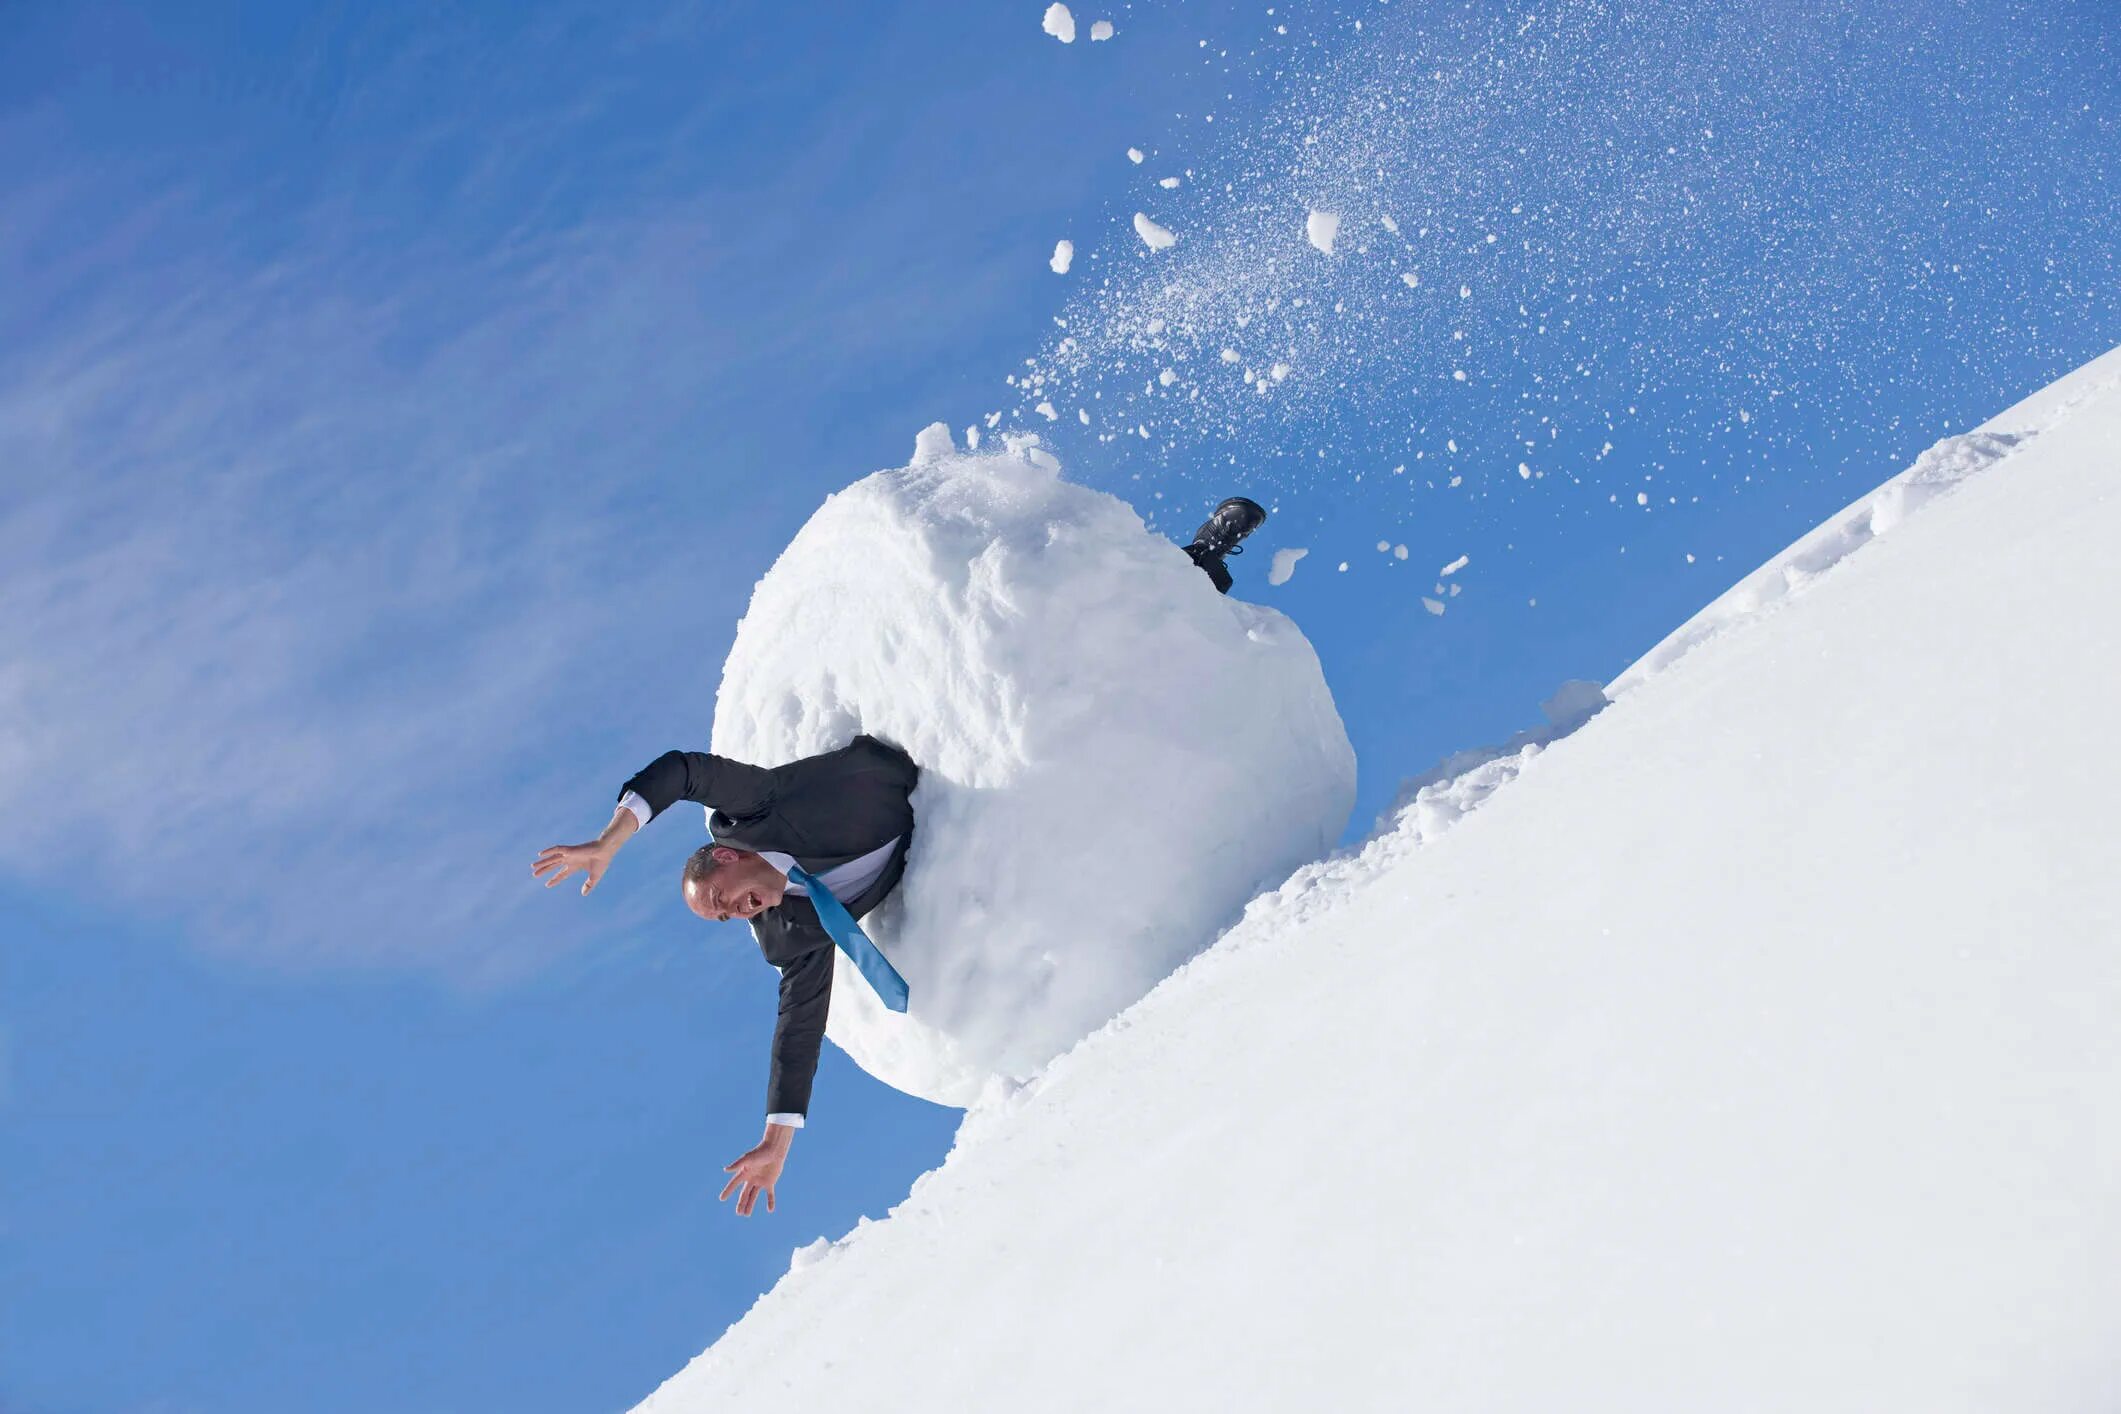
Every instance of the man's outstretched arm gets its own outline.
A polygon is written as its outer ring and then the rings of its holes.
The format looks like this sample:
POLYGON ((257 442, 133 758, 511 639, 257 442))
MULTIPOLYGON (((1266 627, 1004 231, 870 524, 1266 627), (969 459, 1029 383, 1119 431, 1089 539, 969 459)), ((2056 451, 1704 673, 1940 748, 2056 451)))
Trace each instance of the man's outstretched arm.
POLYGON ((532 872, 549 887, 577 873, 585 875, 581 891, 586 897, 597 885, 619 848, 637 831, 679 799, 688 799, 717 808, 737 819, 760 814, 771 805, 772 772, 709 753, 669 751, 638 772, 624 784, 611 821, 597 839, 579 844, 548 847, 537 856, 532 872))
POLYGON ((804 1123, 825 1030, 834 965, 834 950, 829 942, 787 965, 782 971, 779 1014, 773 1039, 767 1122, 761 1142, 725 1168, 732 1175, 719 1195, 723 1200, 737 1194, 737 1214, 748 1217, 763 1194, 769 1213, 775 1209, 774 1190, 792 1144, 794 1133, 804 1123))
POLYGON ((772 805, 773 772, 711 753, 672 751, 662 754, 627 780, 620 790, 620 799, 643 825, 681 799, 709 806, 738 820, 762 814, 772 805))

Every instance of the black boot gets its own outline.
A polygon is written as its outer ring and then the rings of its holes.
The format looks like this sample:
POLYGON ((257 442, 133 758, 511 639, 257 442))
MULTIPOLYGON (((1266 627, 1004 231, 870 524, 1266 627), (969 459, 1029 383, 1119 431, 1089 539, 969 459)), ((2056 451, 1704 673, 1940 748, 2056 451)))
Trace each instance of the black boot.
POLYGON ((1267 517, 1267 510, 1247 498, 1239 496, 1229 498, 1220 503, 1197 531, 1186 552, 1211 579, 1219 593, 1228 594, 1233 581, 1224 561, 1226 556, 1243 553, 1241 542, 1261 525, 1267 517))

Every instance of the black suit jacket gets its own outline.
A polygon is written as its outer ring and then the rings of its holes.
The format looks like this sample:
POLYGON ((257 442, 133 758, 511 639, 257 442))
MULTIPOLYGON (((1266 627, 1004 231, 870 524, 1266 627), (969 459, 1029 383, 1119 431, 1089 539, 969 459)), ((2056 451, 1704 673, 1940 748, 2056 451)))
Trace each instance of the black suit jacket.
MULTIPOLYGON (((681 798, 712 807, 709 831, 715 842, 750 851, 774 851, 792 855, 803 868, 817 874, 874 851, 895 837, 901 840, 878 879, 858 896, 840 900, 859 919, 883 901, 901 881, 915 820, 909 798, 920 770, 903 750, 863 734, 843 748, 768 769, 701 752, 666 752, 626 782, 619 793, 637 792, 657 816, 681 798)), ((765 958, 781 970, 779 1013, 773 1041, 767 1113, 806 1113, 826 1025, 836 948, 807 899, 792 894, 751 921, 765 958)))

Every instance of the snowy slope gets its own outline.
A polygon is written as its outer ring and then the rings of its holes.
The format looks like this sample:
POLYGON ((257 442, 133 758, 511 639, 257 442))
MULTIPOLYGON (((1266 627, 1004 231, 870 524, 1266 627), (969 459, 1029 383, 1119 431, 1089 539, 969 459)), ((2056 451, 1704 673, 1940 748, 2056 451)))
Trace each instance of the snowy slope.
MULTIPOLYGON (((1629 672, 1615 704, 1571 737, 1428 788, 1359 856, 1305 869, 1227 936, 1006 1104, 970 1115, 956 1151, 885 1221, 799 1253, 793 1272, 645 1410, 1215 1409, 2111 1411, 2121 1402, 2121 759, 2111 735, 2121 667, 2121 351, 1983 429, 2015 440, 1885 535, 1827 537, 1855 554, 1813 554, 1782 592, 1716 608, 1683 645, 1629 672)), ((778 1221, 800 1220, 800 1152, 778 1221)))

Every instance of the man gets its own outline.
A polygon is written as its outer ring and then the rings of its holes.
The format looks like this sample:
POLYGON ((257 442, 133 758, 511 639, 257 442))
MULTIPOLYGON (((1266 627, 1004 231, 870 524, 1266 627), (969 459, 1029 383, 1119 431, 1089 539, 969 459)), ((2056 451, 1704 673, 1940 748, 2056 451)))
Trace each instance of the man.
MULTIPOLYGON (((542 850, 532 869, 549 887, 579 872, 585 897, 594 889, 627 839, 682 798, 708 807, 711 841, 688 857, 681 876, 682 897, 695 916, 714 921, 747 919, 766 959, 780 969, 779 1010, 772 1044, 765 1130, 759 1143, 725 1168, 731 1176, 718 1197, 737 1195, 736 1213, 749 1217, 762 1194, 770 1213, 795 1131, 804 1125, 827 1018, 837 949, 845 953, 889 1008, 906 1009, 907 985, 857 923, 895 890, 902 876, 915 822, 910 800, 920 769, 903 750, 863 734, 843 748, 769 769, 702 752, 667 751, 624 783, 610 822, 596 841, 542 850)), ((1224 561, 1267 516, 1263 508, 1241 496, 1222 501, 1185 551, 1224 594, 1233 583, 1224 561)))

